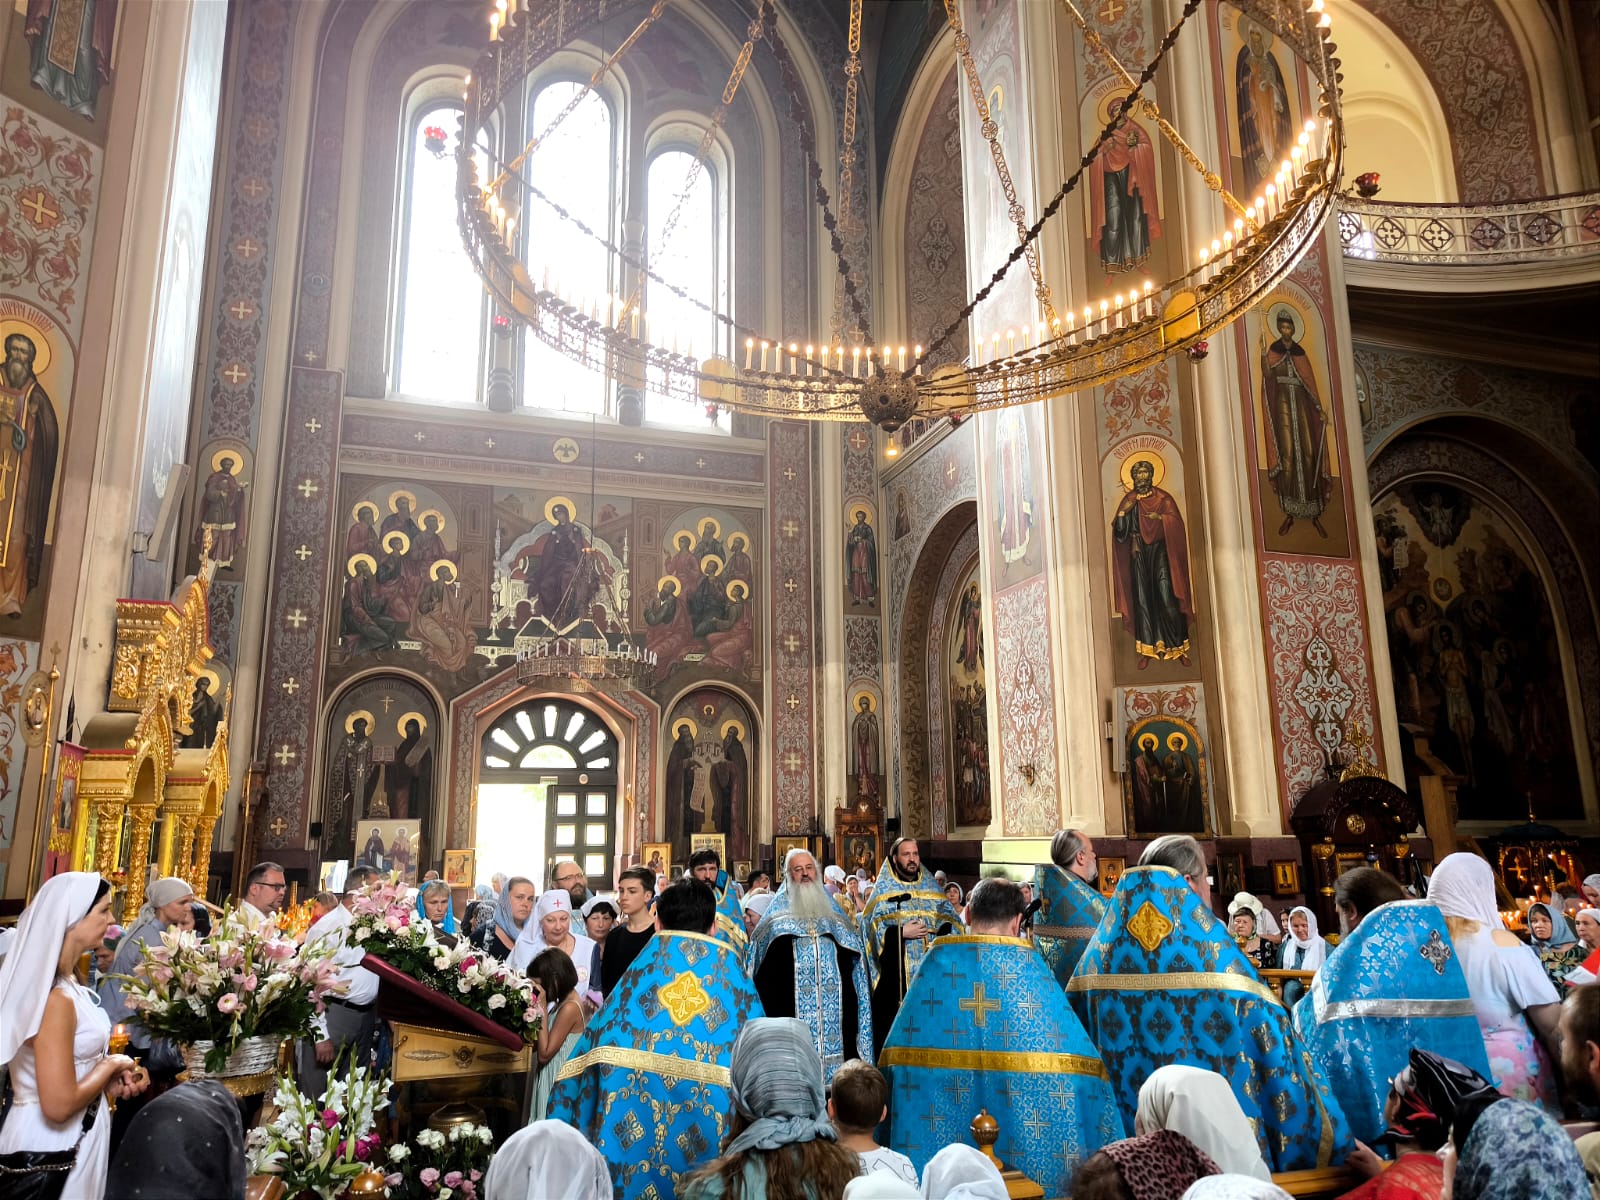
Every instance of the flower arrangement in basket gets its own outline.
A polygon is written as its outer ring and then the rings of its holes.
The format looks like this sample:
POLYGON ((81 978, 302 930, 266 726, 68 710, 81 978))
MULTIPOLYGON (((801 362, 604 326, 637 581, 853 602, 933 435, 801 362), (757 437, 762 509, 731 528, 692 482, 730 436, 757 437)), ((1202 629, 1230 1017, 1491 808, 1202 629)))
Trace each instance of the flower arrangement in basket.
POLYGON ((368 888, 355 901, 349 935, 351 942, 405 974, 531 1042, 536 1041, 543 1016, 527 977, 462 941, 454 948, 446 947, 434 937, 431 927, 421 919, 399 885, 387 883, 368 888))
POLYGON ((298 947, 268 921, 253 926, 236 911, 228 908, 215 924, 209 938, 201 941, 192 930, 163 932, 160 945, 142 947, 142 961, 127 979, 126 998, 141 1024, 153 1035, 184 1045, 191 1077, 253 1074, 271 1068, 281 1041, 308 1035, 327 995, 336 985, 330 946, 298 947))
POLYGON ((292 1081, 280 1081, 273 1101, 279 1112, 270 1122, 250 1130, 247 1140, 249 1173, 280 1176, 290 1197, 310 1191, 327 1200, 341 1194, 355 1177, 381 1161, 381 1143, 374 1129, 377 1109, 386 1102, 391 1080, 386 1075, 358 1066, 342 1079, 334 1067, 325 1094, 316 1101, 303 1096, 292 1081))
POLYGON ((476 1200, 482 1193, 482 1181, 492 1157, 493 1135, 487 1126, 465 1124, 452 1127, 448 1134, 434 1129, 424 1129, 415 1136, 414 1147, 403 1144, 392 1145, 388 1152, 388 1174, 385 1180, 391 1200, 476 1200))

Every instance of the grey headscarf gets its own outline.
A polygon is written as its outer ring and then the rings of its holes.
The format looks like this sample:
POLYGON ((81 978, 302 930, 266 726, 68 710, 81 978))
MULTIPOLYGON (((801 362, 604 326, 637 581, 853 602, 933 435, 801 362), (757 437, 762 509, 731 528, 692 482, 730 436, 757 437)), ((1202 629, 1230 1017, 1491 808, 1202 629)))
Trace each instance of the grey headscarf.
POLYGON ((184 898, 192 899, 195 895, 194 889, 187 881, 177 877, 163 877, 154 881, 147 889, 145 901, 138 911, 136 923, 154 919, 156 910, 184 898))
POLYGON ((515 884, 527 883, 531 884, 531 880, 517 875, 506 881, 502 886, 495 904, 493 924, 505 932, 508 939, 514 943, 520 935, 523 925, 515 921, 510 908, 510 890, 515 884))
POLYGON ((1535 937, 1530 938, 1535 948, 1556 948, 1577 943, 1578 939, 1560 908, 1554 904, 1540 903, 1532 904, 1527 911, 1530 917, 1535 909, 1542 910, 1550 921, 1552 926, 1551 936, 1543 941, 1535 937))
POLYGON ((755 1149, 768 1150, 818 1139, 836 1140, 835 1130, 827 1119, 822 1064, 809 1027, 797 1018, 759 1018, 748 1021, 737 1037, 732 1053, 730 1090, 735 1107, 753 1123, 727 1145, 723 1153, 729 1156, 755 1149))

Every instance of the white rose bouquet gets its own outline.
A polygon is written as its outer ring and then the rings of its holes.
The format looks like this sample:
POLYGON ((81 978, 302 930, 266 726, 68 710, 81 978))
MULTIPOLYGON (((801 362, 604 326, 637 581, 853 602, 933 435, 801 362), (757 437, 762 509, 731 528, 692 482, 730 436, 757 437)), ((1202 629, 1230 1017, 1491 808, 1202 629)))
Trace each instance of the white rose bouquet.
POLYGON ((525 1042, 536 1042, 544 1015, 537 1003, 527 977, 463 941, 453 948, 441 944, 405 897, 404 890, 391 882, 367 888, 354 903, 349 937, 351 944, 437 992, 522 1037, 525 1042))
POLYGON ((299 948, 268 921, 253 925, 230 908, 214 923, 211 935, 202 941, 192 930, 165 930, 159 945, 143 947, 141 962, 127 979, 126 1000, 151 1035, 187 1045, 207 1040, 213 1044, 205 1059, 207 1071, 220 1071, 241 1040, 252 1037, 297 1038, 311 1034, 315 1016, 323 1010, 325 997, 338 986, 330 950, 319 946, 299 948))

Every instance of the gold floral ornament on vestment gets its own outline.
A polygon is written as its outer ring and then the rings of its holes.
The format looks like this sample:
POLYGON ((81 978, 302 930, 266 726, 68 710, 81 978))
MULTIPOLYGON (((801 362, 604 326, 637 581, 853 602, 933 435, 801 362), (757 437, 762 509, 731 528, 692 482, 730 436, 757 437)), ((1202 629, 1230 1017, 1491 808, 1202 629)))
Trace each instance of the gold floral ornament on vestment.
POLYGON ((694 974, 686 971, 678 975, 674 980, 658 989, 658 998, 676 1026, 683 1027, 711 1007, 711 999, 694 974))
POLYGON ((1172 921, 1158 910, 1151 901, 1146 900, 1128 922, 1128 930, 1148 953, 1153 952, 1175 927, 1172 921))

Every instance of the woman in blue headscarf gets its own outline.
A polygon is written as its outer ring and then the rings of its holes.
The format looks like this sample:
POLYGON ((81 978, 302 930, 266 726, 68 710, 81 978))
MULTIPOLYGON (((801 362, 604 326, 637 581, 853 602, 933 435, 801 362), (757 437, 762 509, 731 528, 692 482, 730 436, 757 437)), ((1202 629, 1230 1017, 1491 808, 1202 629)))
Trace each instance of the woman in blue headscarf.
POLYGON ((822 1065, 809 1025, 795 1018, 761 1018, 747 1021, 734 1044, 730 1067, 730 1090, 735 1112, 721 1156, 683 1179, 679 1192, 680 1200, 818 1200, 839 1195, 860 1169, 857 1154, 837 1144, 837 1135, 827 1117, 822 1065))
POLYGON ((438 941, 453 948, 457 941, 457 925, 453 909, 451 890, 442 880, 434 880, 423 884, 416 897, 416 908, 419 916, 431 926, 438 941))
POLYGON ((1553 1200, 1558 1197, 1582 1197, 1588 1194, 1588 1180, 1577 1148, 1559 1123, 1538 1105, 1501 1098, 1482 1108, 1472 1106, 1457 1115, 1450 1142, 1443 1153, 1447 1191, 1456 1200, 1553 1200))
POLYGON ((497 959, 504 961, 510 956, 525 923, 533 912, 537 890, 532 881, 525 877, 518 876, 510 878, 501 889, 495 906, 493 919, 474 944, 497 959))
POLYGON ((1581 965, 1587 955, 1587 948, 1579 940, 1565 916, 1560 910, 1544 903, 1535 903, 1528 908, 1527 918, 1532 945, 1557 992, 1564 997, 1572 986, 1564 977, 1575 968, 1581 965))

